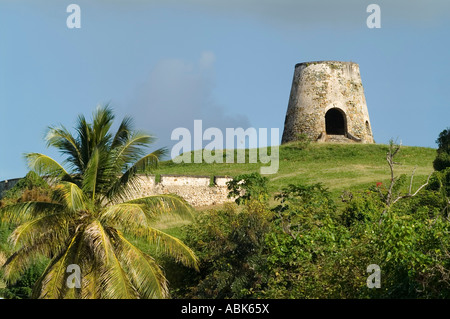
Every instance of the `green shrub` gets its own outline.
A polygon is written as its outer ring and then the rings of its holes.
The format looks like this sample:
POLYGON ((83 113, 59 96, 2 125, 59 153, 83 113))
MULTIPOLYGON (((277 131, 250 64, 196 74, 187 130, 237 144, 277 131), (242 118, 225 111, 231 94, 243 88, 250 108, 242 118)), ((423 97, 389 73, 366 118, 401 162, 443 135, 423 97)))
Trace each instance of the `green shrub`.
POLYGON ((200 274, 192 274, 190 288, 184 291, 183 297, 208 298, 249 298, 266 283, 265 268, 266 259, 264 255, 265 245, 265 237, 271 227, 268 219, 270 214, 264 205, 256 201, 250 201, 239 212, 236 205, 226 205, 224 209, 206 211, 199 215, 195 222, 185 228, 186 244, 193 249, 200 259, 200 274))
POLYGON ((4 192, 2 199, 0 202, 0 208, 6 205, 15 203, 19 202, 32 201, 50 201, 51 194, 51 190, 47 182, 33 171, 30 171, 25 177, 21 179, 9 190, 4 192))
POLYGON ((346 242, 347 230, 336 219, 336 206, 330 197, 330 193, 319 184, 309 186, 299 185, 291 185, 283 190, 276 198, 281 202, 274 209, 275 217, 274 221, 275 229, 265 238, 269 251, 268 259, 269 277, 267 288, 262 291, 261 295, 268 298, 324 298, 333 294, 332 290, 336 288, 331 287, 329 279, 333 272, 330 263, 334 260, 334 256, 346 242))
POLYGON ((440 171, 441 171, 449 167, 450 167, 450 154, 445 152, 442 152, 438 153, 434 161, 433 162, 433 166, 435 170, 440 171))
POLYGON ((447 128, 440 133, 438 139, 437 137, 436 143, 438 144, 437 155, 433 163, 434 170, 441 171, 445 169, 450 166, 450 128, 447 128))
POLYGON ((352 226, 356 223, 361 223, 374 222, 379 220, 380 216, 380 210, 383 206, 382 202, 379 199, 379 194, 371 190, 351 193, 351 198, 344 207, 340 216, 344 225, 348 227, 352 226))
POLYGON ((242 204, 246 204, 252 200, 256 200, 264 202, 269 198, 268 185, 267 187, 268 179, 269 178, 261 176, 259 173, 255 173, 245 174, 239 175, 235 177, 231 181, 227 182, 227 187, 229 191, 228 198, 236 197, 235 201, 238 205, 242 204))
POLYGON ((440 133, 438 138, 437 138, 436 142, 438 145, 438 149, 440 152, 444 152, 450 154, 450 128, 446 128, 448 129, 445 129, 440 133))
POLYGON ((447 202, 440 191, 424 190, 416 196, 399 201, 395 206, 387 208, 376 192, 368 191, 348 195, 343 208, 339 209, 331 202, 327 191, 319 186, 304 186, 298 185, 287 188, 277 198, 282 202, 275 209, 274 230, 267 235, 266 242, 268 249, 268 268, 269 278, 266 288, 261 290, 260 296, 270 298, 448 298, 450 294, 450 267, 450 224, 447 219, 447 213, 443 211, 447 202), (372 264, 380 265, 381 271, 381 289, 368 289, 366 282, 368 276, 367 267, 372 264))
POLYGON ((450 167, 440 171, 438 171, 434 172, 432 176, 430 178, 428 186, 427 184, 427 189, 432 191, 439 192, 444 199, 447 198, 447 202, 450 195, 450 167))
POLYGON ((47 258, 43 258, 28 268, 25 272, 16 282, 12 283, 7 283, 6 288, 0 289, 0 295, 7 299, 27 299, 31 298, 32 290, 36 282, 40 277, 44 271, 49 261, 47 258))

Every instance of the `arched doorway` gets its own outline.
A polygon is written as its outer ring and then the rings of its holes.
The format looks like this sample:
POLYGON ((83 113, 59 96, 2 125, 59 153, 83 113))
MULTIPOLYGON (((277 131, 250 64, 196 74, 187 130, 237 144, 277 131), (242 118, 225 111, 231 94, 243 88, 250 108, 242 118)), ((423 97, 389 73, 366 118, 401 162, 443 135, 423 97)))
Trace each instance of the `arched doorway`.
POLYGON ((326 134, 333 135, 345 135, 347 130, 346 128, 346 124, 345 113, 339 109, 337 108, 332 108, 326 112, 325 116, 326 130, 326 134))

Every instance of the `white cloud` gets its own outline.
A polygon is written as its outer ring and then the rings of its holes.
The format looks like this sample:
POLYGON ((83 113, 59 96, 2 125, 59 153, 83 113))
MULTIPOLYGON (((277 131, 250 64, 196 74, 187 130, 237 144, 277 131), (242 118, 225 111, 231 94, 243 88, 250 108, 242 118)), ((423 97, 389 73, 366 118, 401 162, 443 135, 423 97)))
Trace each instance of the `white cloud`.
POLYGON ((201 119, 203 123, 203 129, 210 127, 216 127, 224 131, 228 127, 250 127, 250 122, 246 116, 238 114, 228 114, 224 106, 215 101, 213 94, 215 75, 215 56, 213 52, 207 51, 201 53, 200 58, 195 62, 178 59, 165 59, 158 62, 150 73, 146 81, 139 87, 126 112, 134 118, 136 127, 141 128, 157 136, 158 140, 157 147, 165 146, 170 147, 177 142, 170 140, 172 130, 178 127, 185 127, 193 132, 193 124, 195 119, 201 119))
POLYGON ((201 70, 209 70, 213 69, 215 60, 215 56, 213 52, 207 51, 205 51, 201 53, 201 56, 199 62, 199 66, 201 70))

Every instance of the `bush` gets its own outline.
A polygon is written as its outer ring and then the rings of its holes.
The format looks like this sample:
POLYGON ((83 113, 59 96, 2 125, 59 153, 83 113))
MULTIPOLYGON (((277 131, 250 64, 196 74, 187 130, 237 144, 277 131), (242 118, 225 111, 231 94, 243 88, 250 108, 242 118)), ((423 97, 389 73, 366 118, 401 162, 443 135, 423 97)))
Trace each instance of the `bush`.
POLYGON ((185 228, 186 244, 194 250, 200 260, 200 273, 196 275, 191 273, 191 279, 190 288, 183 292, 181 297, 196 298, 249 298, 266 283, 265 268, 266 259, 264 255, 265 245, 265 237, 271 227, 268 219, 270 214, 264 205, 256 201, 251 201, 239 212, 236 205, 226 205, 224 209, 218 210, 211 210, 200 214, 194 223, 185 228))
POLYGON ((24 274, 13 284, 8 283, 6 288, 0 289, 0 295, 7 299, 27 299, 31 298, 32 292, 34 285, 43 273, 48 263, 48 259, 42 258, 40 261, 34 264, 26 270, 24 274))
POLYGON ((355 194, 351 193, 351 199, 347 201, 346 205, 343 209, 342 213, 340 217, 342 222, 345 226, 350 227, 357 223, 361 223, 374 222, 379 220, 380 216, 380 212, 384 205, 382 203, 379 197, 379 194, 371 190, 354 193, 355 194))
POLYGON ((269 281, 266 288, 260 292, 260 296, 271 298, 448 298, 450 294, 450 240, 449 236, 450 224, 444 211, 446 203, 439 190, 427 190, 420 192, 417 196, 399 201, 395 206, 386 208, 381 197, 372 190, 348 195, 343 208, 339 210, 330 199, 329 193, 318 185, 306 186, 297 185, 288 187, 277 198, 282 201, 275 209, 274 230, 267 236, 269 281), (367 266, 375 264, 381 267, 381 289, 368 289, 366 282, 368 277, 367 266))
POLYGON ((434 169, 438 171, 441 171, 445 169, 450 166, 450 128, 447 128, 440 133, 438 138, 436 141, 437 145, 438 143, 437 156, 435 160, 434 159, 433 165, 434 169))
POLYGON ((34 201, 50 201, 51 190, 47 182, 34 172, 30 170, 25 177, 21 179, 9 190, 4 192, 0 206, 1 207, 5 204, 9 204, 17 202, 34 201))
POLYGON ((299 185, 291 185, 283 190, 276 198, 281 203, 274 208, 275 217, 274 221, 275 229, 267 237, 266 241, 269 251, 268 261, 269 279, 267 288, 262 291, 261 295, 268 298, 325 298, 333 294, 330 279, 334 271, 330 266, 338 249, 345 241, 347 231, 336 219, 336 206, 330 197, 330 193, 319 184, 309 186, 299 185))
POLYGON ((438 145, 438 149, 440 152, 444 152, 450 154, 450 128, 447 128, 440 133, 438 138, 437 138, 436 142, 438 145))
POLYGON ((433 162, 433 166, 435 170, 440 171, 444 170, 449 167, 450 167, 450 154, 445 152, 438 152, 438 153, 434 161, 433 162))
POLYGON ((249 174, 244 174, 234 177, 232 181, 227 182, 227 186, 229 191, 228 198, 232 198, 235 197, 235 201, 238 205, 247 203, 252 200, 257 200, 263 202, 269 198, 267 185, 268 181, 268 177, 263 177, 257 172, 249 174))
MULTIPOLYGON (((3 193, 4 196, 0 202, 0 208, 5 205, 29 201, 51 201, 51 190, 47 182, 34 172, 30 171, 25 177, 21 179, 9 190, 3 193)), ((24 299, 31 298, 32 289, 36 280, 40 277, 48 263, 48 259, 42 257, 40 261, 31 266, 15 283, 7 283, 5 288, 0 289, 0 295, 8 299, 24 299)), ((15 227, 12 225, 3 223, 0 219, 0 252, 5 258, 11 255, 10 248, 7 243, 8 238, 15 227)))
POLYGON ((440 193, 441 195, 444 199, 450 197, 450 167, 440 171, 438 171, 434 172, 432 176, 430 178, 428 186, 427 184, 427 189, 433 191, 440 193))

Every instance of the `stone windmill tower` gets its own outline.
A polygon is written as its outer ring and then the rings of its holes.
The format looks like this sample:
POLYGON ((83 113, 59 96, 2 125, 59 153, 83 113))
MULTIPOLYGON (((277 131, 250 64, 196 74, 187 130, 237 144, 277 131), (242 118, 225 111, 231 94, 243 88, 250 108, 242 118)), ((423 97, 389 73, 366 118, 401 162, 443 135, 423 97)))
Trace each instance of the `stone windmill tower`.
POLYGON ((358 64, 351 62, 322 61, 301 63, 296 65, 285 122, 282 143, 294 141, 298 138, 299 134, 307 134, 313 141, 334 142, 349 142, 374 143, 371 126, 358 64))

